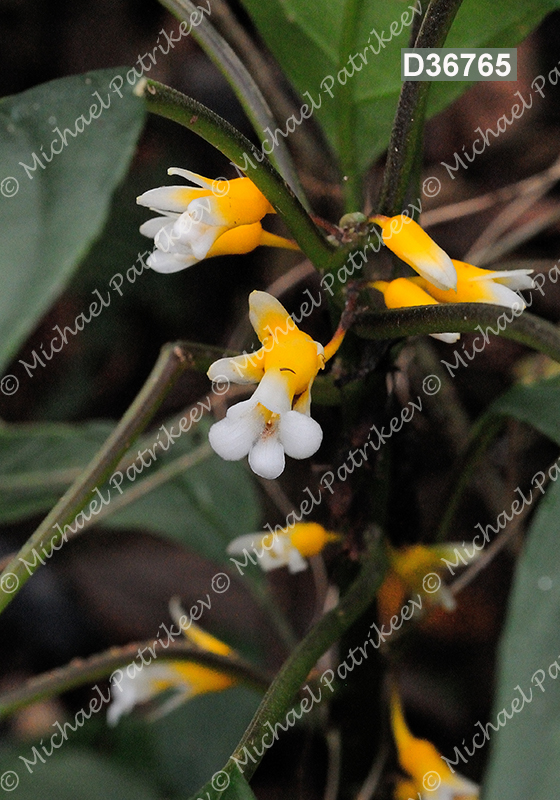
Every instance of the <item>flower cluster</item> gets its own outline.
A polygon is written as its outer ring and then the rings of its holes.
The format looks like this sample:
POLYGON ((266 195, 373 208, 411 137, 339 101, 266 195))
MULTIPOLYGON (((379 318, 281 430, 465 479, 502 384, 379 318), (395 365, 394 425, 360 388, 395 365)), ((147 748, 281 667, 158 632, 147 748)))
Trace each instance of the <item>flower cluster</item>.
POLYGON ((409 777, 399 779, 395 788, 394 800, 408 800, 412 797, 422 800, 472 800, 479 800, 479 786, 452 771, 442 759, 434 745, 427 740, 415 738, 407 726, 398 694, 393 690, 391 700, 391 719, 393 734, 397 748, 400 765, 409 777))
POLYGON ((178 168, 169 168, 168 174, 181 176, 196 184, 198 188, 182 186, 161 187, 149 190, 137 198, 137 203, 150 208, 160 215, 144 223, 140 229, 141 233, 154 240, 156 250, 147 259, 147 265, 159 273, 171 273, 187 268, 205 258, 229 254, 246 254, 260 245, 264 245, 298 250, 298 246, 294 242, 266 231, 262 228, 261 219, 267 214, 275 212, 270 203, 249 178, 211 181, 191 171, 178 168))
POLYGON ((322 428, 310 415, 311 388, 316 375, 325 366, 325 351, 322 345, 300 330, 279 301, 265 292, 253 291, 249 297, 250 321, 262 345, 258 351, 231 358, 224 358, 212 363, 207 376, 214 381, 226 379, 237 384, 259 384, 250 399, 230 407, 224 419, 214 424, 209 431, 210 445, 224 460, 238 460, 248 455, 251 468, 258 475, 272 480, 281 474, 285 465, 285 454, 297 459, 310 458, 318 449, 322 440, 322 428))
MULTIPOLYGON (((521 311, 525 308, 525 302, 517 291, 533 288, 533 281, 529 276, 533 270, 525 269, 495 271, 483 269, 463 262, 451 259, 425 232, 416 222, 404 215, 389 218, 379 215, 369 220, 381 226, 384 244, 400 258, 418 272, 420 277, 398 278, 392 281, 374 281, 371 285, 382 293, 387 307, 394 308, 433 305, 441 303, 486 303, 499 305, 521 311)), ((449 344, 459 340, 460 333, 431 334, 449 344)))

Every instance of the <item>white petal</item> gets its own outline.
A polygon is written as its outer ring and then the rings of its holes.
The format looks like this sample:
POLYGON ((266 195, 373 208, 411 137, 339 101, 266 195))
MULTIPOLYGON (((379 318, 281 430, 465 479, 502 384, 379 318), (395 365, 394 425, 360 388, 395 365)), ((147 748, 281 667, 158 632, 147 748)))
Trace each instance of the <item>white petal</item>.
POLYGON ((263 431, 264 421, 262 416, 254 405, 247 411, 246 404, 253 402, 249 400, 232 407, 228 410, 226 417, 212 426, 209 431, 209 441, 215 452, 225 460, 238 460, 249 454, 252 447, 263 431), (246 407, 239 410, 239 406, 246 407))
POLYGON ((491 277, 495 282, 499 282, 513 290, 531 289, 534 285, 534 280, 528 276, 533 273, 533 269, 518 269, 516 270, 498 270, 490 273, 485 276, 481 276, 473 277, 471 280, 475 281, 480 280, 484 280, 491 277))
POLYGON ((170 223, 170 216, 159 216, 146 221, 140 227, 140 233, 143 235, 153 239, 163 227, 170 223))
POLYGON ((212 191, 215 181, 211 181, 196 173, 185 169, 172 167, 167 170, 168 175, 178 175, 205 189, 212 191))
POLYGON ((169 222, 161 227, 154 236, 154 243, 157 249, 165 253, 179 252, 186 255, 192 255, 193 251, 188 242, 183 243, 180 238, 175 232, 175 226, 180 217, 173 221, 169 222))
POLYGON ((230 227, 230 219, 226 217, 220 208, 214 196, 206 196, 192 201, 189 206, 189 214, 196 220, 204 224, 212 226, 221 226, 230 227))
POLYGON ((262 477, 271 480, 275 479, 283 472, 285 464, 284 449, 279 440, 275 431, 267 431, 266 435, 258 439, 252 448, 249 454, 249 464, 254 473, 262 477))
POLYGON ((287 455, 297 459, 308 458, 318 450, 322 442, 323 434, 321 427, 314 419, 297 411, 289 411, 281 415, 278 427, 280 440, 287 455))
POLYGON ((206 257, 207 253, 215 242, 227 229, 227 227, 218 227, 201 222, 197 218, 193 218, 189 212, 180 216, 174 224, 171 233, 171 237, 172 241, 189 246, 195 256, 200 260, 206 257))
POLYGON ((144 667, 141 671, 135 671, 133 679, 123 669, 123 677, 119 682, 113 681, 111 685, 112 700, 107 713, 107 721, 110 726, 115 726, 122 715, 129 714, 136 705, 147 701, 156 693, 153 688, 154 667, 144 667))
POLYGON ((183 256, 171 253, 164 253, 156 249, 149 257, 146 262, 147 266, 157 272, 168 274, 182 270, 189 267, 199 261, 193 256, 183 256))
POLYGON ((271 369, 266 371, 257 389, 253 395, 253 399, 261 404, 270 411, 276 414, 282 414, 291 410, 291 398, 287 386, 287 381, 282 375, 279 369, 271 369))
POLYGON ((306 560, 302 557, 298 550, 293 546, 290 550, 288 565, 290 573, 294 574, 305 570, 308 568, 308 564, 306 560))
POLYGON ((487 292, 486 298, 479 301, 479 302, 495 304, 520 311, 526 308, 526 304, 522 297, 518 295, 515 291, 500 283, 494 281, 490 281, 484 284, 487 292))
POLYGON ((262 531, 246 534, 235 538, 227 545, 226 552, 231 555, 241 555, 245 549, 249 550, 256 546, 260 548, 263 537, 262 531))
POLYGON ((262 555, 259 552, 259 563, 263 571, 268 571, 289 565, 291 546, 289 541, 284 537, 280 536, 269 550, 263 550, 262 555))
POLYGON ((434 333, 429 335, 433 336, 432 337, 450 344, 454 343, 460 339, 460 333, 434 333))
POLYGON ((201 191, 198 189, 191 189, 192 194, 189 195, 189 188, 184 186, 170 186, 151 189, 145 192, 136 199, 137 204, 161 211, 168 211, 181 213, 186 211, 193 199, 200 199, 195 196, 201 191))
MULTIPOLYGON (((239 356, 228 358, 223 358, 216 361, 209 368, 207 374, 210 380, 226 379, 233 383, 240 384, 251 384, 258 383, 261 376, 257 377, 251 374, 252 358, 255 354, 247 353, 239 356)), ((256 368, 252 371, 256 373, 256 368)))
POLYGON ((457 273, 450 257, 438 246, 433 243, 438 252, 419 256, 416 254, 411 254, 409 263, 421 276, 441 290, 457 289, 457 273))

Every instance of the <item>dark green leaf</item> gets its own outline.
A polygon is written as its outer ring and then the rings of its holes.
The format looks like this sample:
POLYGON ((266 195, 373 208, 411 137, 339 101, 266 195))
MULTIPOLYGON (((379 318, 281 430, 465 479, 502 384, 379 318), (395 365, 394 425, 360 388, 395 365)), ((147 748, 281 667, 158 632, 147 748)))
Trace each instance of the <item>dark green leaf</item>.
POLYGON ((113 425, 99 422, 80 425, 47 424, 37 425, 8 425, 0 427, 0 491, 2 498, 0 509, 0 522, 8 522, 25 518, 47 510, 53 506, 112 431, 113 425))
MULTIPOLYGON (((34 755, 31 746, 19 753, 30 762, 29 771, 25 764, 15 752, 5 753, 0 757, 0 763, 2 770, 2 780, 7 782, 1 787, 7 792, 8 781, 19 781, 12 796, 22 800, 108 800, 162 800, 145 782, 131 773, 117 767, 107 759, 75 749, 56 751, 50 757, 46 757, 40 746, 35 750, 40 756, 34 755)), ((44 741, 48 750, 50 741, 48 736, 44 741)))
MULTIPOLYGON (((259 703, 260 696, 244 688, 234 688, 225 692, 205 695, 194 699, 177 710, 152 725, 154 748, 161 775, 160 782, 187 797, 223 767, 251 719, 259 703)), ((209 786, 212 800, 220 798, 252 798, 253 794, 222 794, 209 786)), ((195 796, 207 800, 206 794, 198 792, 195 796)))
MULTIPOLYGON (((498 731, 489 730, 492 753, 485 781, 484 800, 548 800, 557 796, 560 777, 560 644, 558 636, 560 628, 560 482, 549 487, 531 527, 526 546, 518 564, 509 606, 508 616, 500 651, 497 698, 490 720, 498 731), (511 705, 516 698, 515 709, 511 705)), ((471 750, 472 744, 469 736, 466 743, 471 750)))
MULTIPOLYGON (((226 462, 211 452, 200 461, 117 512, 102 519, 103 526, 108 527, 146 530, 175 540, 208 558, 223 561, 226 544, 235 536, 258 529, 259 507, 253 483, 248 472, 241 463, 226 462)), ((49 510, 60 497, 109 435, 113 427, 106 423, 71 425, 45 423, 36 425, 11 425, 0 428, 0 489, 3 501, 0 507, 0 522, 10 522, 49 510)), ((129 458, 136 466, 115 471, 113 480, 98 490, 110 505, 98 510, 111 510, 111 502, 118 501, 122 493, 138 487, 143 480, 152 478, 156 472, 206 444, 208 423, 201 419, 193 430, 180 434, 179 424, 169 421, 163 424, 174 439, 172 446, 161 428, 146 436, 131 451, 129 458), (152 448, 156 460, 150 465, 151 456, 144 454, 145 469, 138 457, 139 449, 152 448), (157 438, 167 450, 156 446, 157 438)))
MULTIPOLYGON (((356 168, 361 174, 387 146, 401 85, 400 48, 409 46, 412 10, 420 0, 411 0, 407 3, 379 0, 365 3, 354 0, 321 0, 311 3, 306 0, 243 0, 244 5, 270 48, 302 96, 308 91, 318 108, 313 112, 323 126, 333 150, 347 163, 354 156, 356 168), (391 38, 391 23, 396 34, 391 38)), ((461 47, 514 46, 536 27, 545 15, 559 5, 555 0, 528 0, 522 4, 502 0, 465 0, 452 27, 446 46, 461 47)), ((440 82, 432 84, 430 109, 432 113, 441 109, 465 90, 469 84, 457 82, 440 82)), ((286 133, 286 120, 279 120, 279 128, 286 133)), ((428 2, 421 0, 421 7, 424 12, 428 2)), ((310 105, 309 97, 303 97, 304 102, 310 105)), ((517 101, 512 92, 512 105, 517 101)))
POLYGON ((555 377, 533 384, 515 386, 492 404, 487 413, 492 415, 501 414, 512 417, 530 424, 553 441, 560 445, 560 377, 555 377))
POLYGON ((0 273, 2 277, 2 291, 0 295, 0 369, 4 367, 63 288, 105 223, 112 194, 128 167, 144 118, 144 105, 124 79, 120 97, 117 91, 127 70, 109 69, 56 80, 0 101, 0 229, 4 234, 0 251, 0 273))

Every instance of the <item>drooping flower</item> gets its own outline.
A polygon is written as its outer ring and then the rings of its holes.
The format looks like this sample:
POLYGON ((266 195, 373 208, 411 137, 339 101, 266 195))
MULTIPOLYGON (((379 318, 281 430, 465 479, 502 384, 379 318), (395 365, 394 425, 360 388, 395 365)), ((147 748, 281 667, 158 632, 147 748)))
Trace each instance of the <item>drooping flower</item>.
POLYGON ((229 555, 242 555, 251 551, 257 556, 259 565, 265 572, 281 567, 288 566, 290 573, 296 573, 307 569, 308 563, 305 559, 320 553, 329 542, 337 541, 341 538, 336 534, 328 531, 320 524, 312 522, 305 523, 301 522, 275 532, 261 532, 240 536, 233 540, 226 549, 229 555))
POLYGON ((140 228, 141 233, 154 240, 156 248, 147 261, 147 265, 158 272, 171 273, 187 268, 205 258, 229 254, 246 254, 260 245, 272 246, 298 250, 298 246, 292 241, 265 231, 260 221, 266 214, 275 213, 273 207, 251 180, 245 177, 227 181, 223 179, 211 181, 191 171, 178 168, 169 168, 168 174, 181 176, 195 183, 198 187, 178 186, 161 187, 147 191, 137 198, 137 203, 150 208, 160 215, 145 222, 140 228))
POLYGON ((389 619, 398 612, 410 597, 420 594, 423 602, 428 606, 438 606, 446 611, 453 611, 456 607, 456 600, 442 580, 448 569, 445 559, 456 565, 458 564, 457 554, 460 553, 463 566, 479 557, 480 551, 473 549, 471 560, 464 548, 458 543, 446 543, 426 546, 417 544, 403 547, 397 549, 387 544, 387 553, 389 564, 389 569, 378 593, 378 606, 381 620, 389 619))
POLYGON ((382 230, 382 237, 384 244, 402 260, 410 266, 423 277, 442 290, 456 289, 457 277, 455 267, 447 253, 435 243, 433 239, 411 218, 404 214, 400 214, 391 218, 381 215, 372 216, 369 221, 378 224, 382 230))
POLYGON ((414 737, 407 726, 398 694, 394 689, 391 698, 391 719, 393 734, 397 748, 400 765, 410 778, 400 780, 397 784, 394 796, 396 800, 408 797, 418 798, 422 800, 479 800, 479 786, 456 773, 451 771, 433 744, 427 740, 414 737))
MULTIPOLYGON (((310 417, 311 388, 316 375, 325 366, 325 351, 322 345, 300 330, 279 301, 265 292, 253 291, 249 297, 250 321, 262 345, 258 351, 231 358, 223 358, 213 363, 207 373, 211 380, 225 379, 238 384, 259 383, 251 398, 230 407, 225 418, 213 425, 208 433, 211 446, 224 460, 238 460, 248 455, 251 468, 259 476, 273 480, 282 473, 285 465, 285 454, 297 459, 310 458, 318 449, 322 440, 322 430, 318 423, 310 417)), ((331 346, 329 356, 335 353, 331 346)))
MULTIPOLYGON (((483 269, 457 260, 451 261, 457 273, 457 290, 442 290, 422 277, 401 278, 391 281, 375 281, 370 285, 383 293, 386 306, 390 308, 399 308, 429 305, 472 302, 499 305, 521 312, 526 306, 525 301, 517 292, 522 289, 529 289, 533 287, 533 279, 528 276, 534 271, 529 269, 507 270, 500 271, 483 269)), ((457 341, 461 335, 457 333, 430 334, 449 343, 457 341)))
MULTIPOLYGON (((168 702, 159 709, 159 715, 166 713, 182 703, 200 694, 222 691, 236 684, 237 680, 226 674, 210 667, 192 662, 182 661, 162 661, 139 665, 134 664, 132 676, 128 669, 121 671, 122 678, 113 680, 111 688, 112 700, 107 713, 107 723, 112 726, 116 725, 122 715, 129 714, 136 705, 144 703, 169 690, 173 692, 168 702)), ((188 639, 200 649, 219 655, 231 655, 233 651, 230 647, 200 628, 191 620, 188 628, 182 627, 183 632, 188 639)))

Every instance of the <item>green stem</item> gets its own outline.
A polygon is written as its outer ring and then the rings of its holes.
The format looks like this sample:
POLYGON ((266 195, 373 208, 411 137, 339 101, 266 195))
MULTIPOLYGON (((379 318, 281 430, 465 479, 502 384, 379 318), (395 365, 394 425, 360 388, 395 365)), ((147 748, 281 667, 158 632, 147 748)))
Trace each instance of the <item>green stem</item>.
POLYGON ((195 133, 218 149, 237 166, 249 175, 251 179, 267 198, 285 221, 292 235, 305 254, 318 269, 333 270, 343 264, 347 256, 345 248, 335 248, 328 243, 291 190, 271 164, 255 146, 231 125, 202 104, 171 88, 149 79, 145 85, 144 95, 149 111, 177 122, 195 133))
MULTIPOLYGON (((460 303, 431 306, 422 306, 377 312, 366 312, 356 317, 353 328, 358 335, 370 339, 386 339, 423 334, 447 332, 480 332, 478 347, 484 347, 483 333, 487 335, 494 333, 527 346, 548 356, 560 363, 560 331, 558 327, 525 311, 521 316, 515 317, 512 310, 489 304, 460 303)), ((455 361, 454 354, 461 356, 460 350, 450 348, 448 358, 455 361)), ((467 367, 470 360, 463 358, 467 367)))
MULTIPOLYGON (((403 210, 417 154, 422 147, 424 122, 430 82, 426 81, 405 81, 402 87, 391 135, 381 193, 376 212, 392 217, 403 210)), ((442 47, 462 0, 432 0, 429 4, 415 44, 417 48, 442 47)))
MULTIPOLYGON (((261 142, 267 141, 266 128, 276 129, 276 121, 268 104, 255 81, 235 52, 213 26, 211 22, 202 15, 198 25, 191 26, 192 35, 222 73, 234 91, 261 142)), ((306 202, 303 190, 301 186, 288 149, 283 139, 276 142, 270 154, 270 160, 282 175, 302 202, 306 202)), ((197 15, 197 6, 190 0, 160 0, 164 6, 180 19, 188 23, 193 14, 197 15)))
MULTIPOLYGON (((128 644, 123 647, 113 647, 109 650, 86 659, 77 659, 69 664, 34 678, 17 688, 0 695, 0 718, 3 718, 32 703, 47 699, 78 687, 108 678, 114 671, 131 663, 139 657, 139 652, 155 646, 153 640, 128 644)), ((185 641, 169 642, 168 648, 157 653, 157 663, 170 660, 191 662, 214 668, 239 680, 263 693, 271 683, 269 678, 241 659, 235 656, 222 656, 197 649, 190 643, 185 641)))
POLYGON ((132 443, 149 422, 176 379, 189 365, 185 352, 179 344, 168 344, 162 350, 157 362, 142 389, 113 432, 85 470, 76 480, 0 575, 0 612, 7 606, 39 566, 64 544, 64 526, 72 523, 77 515, 92 498, 92 493, 108 478, 132 443))
POLYGON ((244 777, 249 781, 261 760, 257 753, 267 750, 263 747, 262 738, 269 733, 268 723, 273 727, 278 722, 283 722, 307 676, 322 654, 331 647, 372 603, 383 578, 384 570, 384 551, 378 538, 367 557, 357 578, 336 608, 327 613, 305 637, 287 660, 266 693, 255 715, 225 768, 229 774, 239 769, 233 758, 245 761, 244 748, 255 754, 252 748, 256 746, 257 758, 253 757, 243 770, 244 777))

